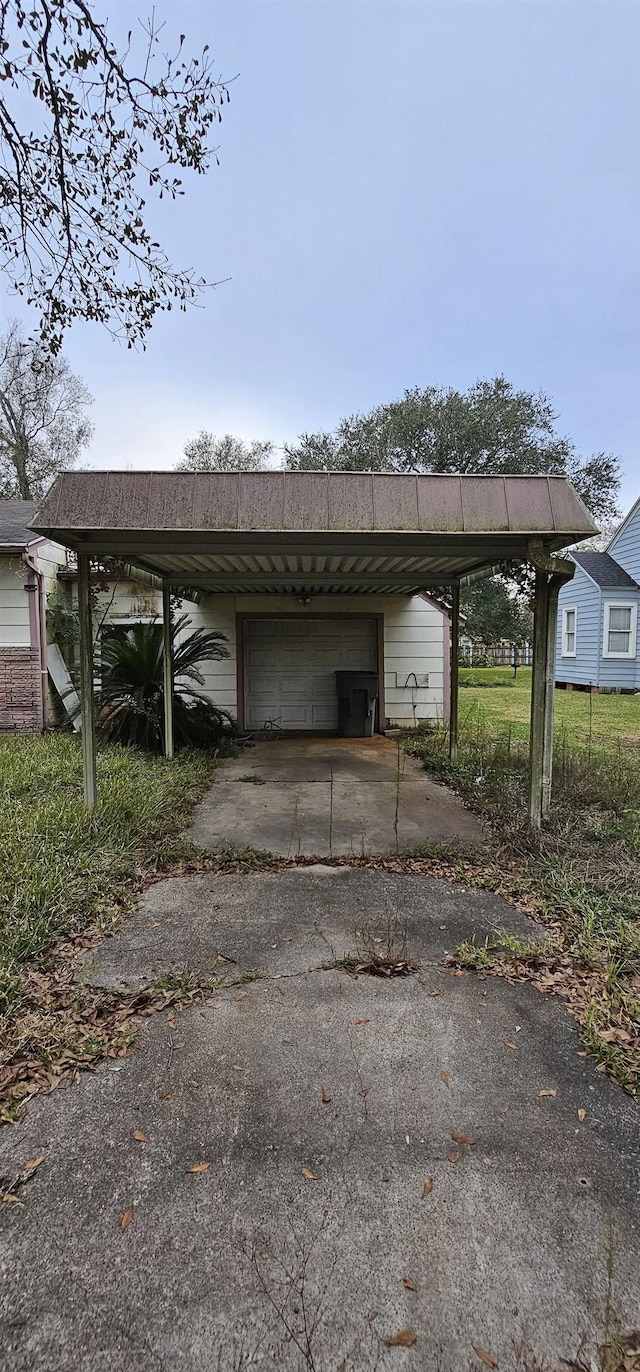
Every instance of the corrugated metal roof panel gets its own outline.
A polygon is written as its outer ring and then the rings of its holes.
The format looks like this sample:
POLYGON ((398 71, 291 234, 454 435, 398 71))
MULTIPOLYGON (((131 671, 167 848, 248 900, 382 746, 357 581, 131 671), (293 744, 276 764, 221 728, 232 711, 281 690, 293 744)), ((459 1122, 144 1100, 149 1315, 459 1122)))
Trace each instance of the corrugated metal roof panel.
POLYGON ((544 478, 518 478, 505 476, 504 480, 506 505, 509 513, 510 528, 515 530, 524 529, 541 533, 556 528, 548 480, 544 478))
POLYGON ((461 480, 461 489, 464 532, 513 530, 507 503, 504 478, 494 478, 489 481, 483 477, 469 476, 461 480))
POLYGON ((175 472, 71 472, 58 477, 33 526, 42 531, 186 531, 337 532, 514 533, 551 534, 562 531, 575 538, 591 534, 595 527, 569 483, 564 478, 388 475, 383 473, 294 473, 272 472, 239 474, 175 472))
POLYGON ((457 476, 442 476, 427 485, 423 481, 418 481, 418 506, 420 529, 430 529, 434 532, 444 532, 463 527, 462 498, 461 478, 457 476))

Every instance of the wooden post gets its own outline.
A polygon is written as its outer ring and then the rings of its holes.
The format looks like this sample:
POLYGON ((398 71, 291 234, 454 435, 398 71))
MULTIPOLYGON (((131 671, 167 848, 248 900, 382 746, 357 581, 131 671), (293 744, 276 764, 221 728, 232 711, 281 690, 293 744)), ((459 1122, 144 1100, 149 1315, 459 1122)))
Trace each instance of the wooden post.
POLYGON ((164 580, 162 590, 163 628, 163 675, 164 717, 164 753, 167 758, 174 758, 173 680, 171 604, 171 589, 169 584, 164 580))
POLYGON ((94 689, 93 631, 90 597, 90 560, 87 554, 78 553, 78 598, 81 714, 84 787, 85 804, 89 810, 94 808, 96 801, 96 758, 94 689))
POLYGON ((541 798, 541 814, 543 819, 549 813, 551 800, 553 761, 554 729, 556 644, 559 591, 564 578, 551 575, 548 582, 547 627, 545 669, 544 726, 543 760, 541 798))
POLYGON ((530 731, 529 778, 529 817, 533 826, 540 830, 543 811, 543 794, 550 786, 550 775, 546 751, 549 735, 545 726, 547 699, 547 669, 549 626, 549 576, 545 571, 535 570, 535 596, 530 731))
POLYGON ((458 753, 458 701, 459 679, 459 633, 460 587, 456 583, 452 588, 451 629, 450 697, 449 716, 449 755, 451 761, 456 761, 458 753))

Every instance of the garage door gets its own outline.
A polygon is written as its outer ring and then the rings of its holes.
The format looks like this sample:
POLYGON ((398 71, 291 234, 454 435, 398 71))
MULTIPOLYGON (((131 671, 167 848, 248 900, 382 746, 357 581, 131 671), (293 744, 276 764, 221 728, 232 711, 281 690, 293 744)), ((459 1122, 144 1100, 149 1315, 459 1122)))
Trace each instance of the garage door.
POLYGON ((373 619, 311 619, 250 620, 245 622, 245 727, 255 729, 271 722, 286 730, 320 730, 335 731, 337 727, 337 702, 335 676, 337 670, 376 670, 376 625, 373 619))

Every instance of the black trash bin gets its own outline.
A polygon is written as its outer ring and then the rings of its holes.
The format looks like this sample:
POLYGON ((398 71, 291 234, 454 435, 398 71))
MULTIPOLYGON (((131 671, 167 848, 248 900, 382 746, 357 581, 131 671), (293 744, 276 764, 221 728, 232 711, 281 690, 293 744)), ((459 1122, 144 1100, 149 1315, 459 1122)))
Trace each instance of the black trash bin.
POLYGON ((372 672, 344 671, 337 671, 335 675, 338 699, 338 735, 345 737, 368 737, 373 736, 375 709, 379 686, 378 675, 372 672))

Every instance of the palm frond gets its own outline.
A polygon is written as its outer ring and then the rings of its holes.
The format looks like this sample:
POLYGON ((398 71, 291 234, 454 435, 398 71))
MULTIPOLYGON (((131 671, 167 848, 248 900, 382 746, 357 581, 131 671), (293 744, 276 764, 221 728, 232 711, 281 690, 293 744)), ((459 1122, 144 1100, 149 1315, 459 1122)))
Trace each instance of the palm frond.
MULTIPOLYGON (((164 728, 164 676, 162 623, 153 622, 133 625, 123 636, 103 637, 98 668, 100 686, 96 694, 97 717, 100 729, 111 741, 157 752, 162 751, 164 728)), ((190 622, 189 615, 181 615, 172 623, 173 693, 174 732, 176 746, 215 747, 237 732, 235 723, 228 712, 218 709, 210 699, 196 691, 190 683, 205 684, 199 665, 206 661, 218 660, 229 655, 227 640, 221 632, 201 629, 186 634, 190 622)))

